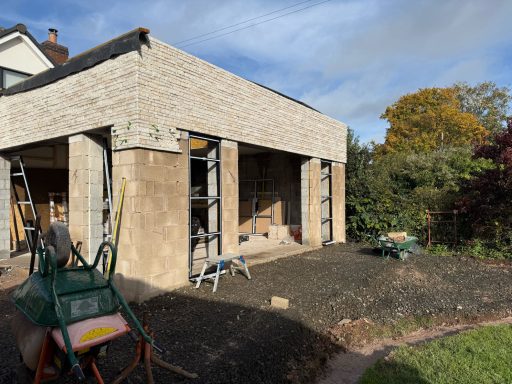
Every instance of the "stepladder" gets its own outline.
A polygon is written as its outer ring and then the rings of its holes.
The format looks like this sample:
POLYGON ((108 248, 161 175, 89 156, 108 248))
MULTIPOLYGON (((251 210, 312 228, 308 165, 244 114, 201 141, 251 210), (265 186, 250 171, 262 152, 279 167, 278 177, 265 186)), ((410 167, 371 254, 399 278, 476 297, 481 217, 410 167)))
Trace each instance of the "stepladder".
POLYGON ((229 266, 229 273, 233 276, 237 270, 241 272, 251 281, 251 276, 245 258, 241 255, 229 253, 221 255, 209 257, 206 258, 200 274, 196 281, 196 288, 199 288, 202 280, 213 279, 214 282, 213 289, 214 294, 217 289, 220 276, 228 264, 229 266), (216 268, 215 272, 210 274, 205 275, 208 268, 213 266, 217 267, 216 268), (240 262, 240 266, 235 265, 232 261, 237 260, 240 262))
MULTIPOLYGON (((23 159, 21 156, 13 156, 11 159, 11 179, 12 195, 14 198, 23 227, 28 248, 31 252, 33 245, 37 243, 34 241, 41 233, 40 229, 36 229, 36 225, 30 225, 26 217, 27 211, 24 212, 23 206, 27 207, 28 205, 31 214, 35 221, 37 217, 37 212, 31 196, 23 159), (17 183, 14 181, 17 179, 21 180, 21 185, 24 191, 24 198, 20 200, 20 196, 16 187, 17 183)), ((44 246, 42 238, 41 241, 41 245, 44 246)))

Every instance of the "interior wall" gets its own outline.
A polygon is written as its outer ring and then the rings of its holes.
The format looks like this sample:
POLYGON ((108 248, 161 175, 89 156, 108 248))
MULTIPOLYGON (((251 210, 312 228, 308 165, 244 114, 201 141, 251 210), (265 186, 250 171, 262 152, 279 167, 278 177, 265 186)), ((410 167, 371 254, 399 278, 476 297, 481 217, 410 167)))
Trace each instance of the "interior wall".
MULTIPOLYGON (((41 225, 44 232, 49 228, 50 220, 49 193, 68 193, 68 146, 64 144, 54 144, 52 145, 44 145, 12 153, 11 156, 19 155, 23 157, 27 181, 33 202, 35 206, 37 213, 41 215, 41 225)), ((11 198, 10 227, 11 249, 16 250, 26 248, 25 233, 19 213, 13 198, 11 198)), ((14 177, 13 181, 20 200, 23 201, 27 200, 26 196, 25 185, 21 177, 14 177)), ((56 219, 62 218, 63 213, 62 197, 54 197, 56 219)), ((28 204, 21 207, 26 220, 36 221, 28 204)), ((17 161, 12 161, 12 173, 19 170, 17 161)))
POLYGON ((300 178, 301 162, 299 156, 294 155, 282 152, 264 152, 251 155, 239 155, 239 180, 256 179, 274 179, 274 189, 277 195, 282 201, 286 201, 286 209, 284 213, 283 212, 285 224, 301 225, 301 191, 300 178), (290 210, 290 223, 287 222, 288 210, 290 210))
MULTIPOLYGON (((50 192, 62 193, 63 192, 67 193, 68 189, 68 171, 65 169, 41 169, 25 168, 26 175, 33 203, 35 204, 37 213, 41 215, 41 226, 44 231, 48 229, 50 222, 49 195, 50 192)), ((11 204, 11 236, 12 244, 19 239, 20 241, 25 240, 25 236, 19 213, 12 201, 11 204), (16 239, 16 230, 19 236, 16 239), (16 219, 16 225, 13 224, 16 219)), ((20 200, 26 200, 25 186, 21 178, 16 178, 14 183, 19 196, 20 200)), ((26 220, 35 220, 31 211, 30 206, 23 204, 22 209, 26 220)), ((63 214, 61 200, 55 197, 55 216, 58 217, 63 214)))

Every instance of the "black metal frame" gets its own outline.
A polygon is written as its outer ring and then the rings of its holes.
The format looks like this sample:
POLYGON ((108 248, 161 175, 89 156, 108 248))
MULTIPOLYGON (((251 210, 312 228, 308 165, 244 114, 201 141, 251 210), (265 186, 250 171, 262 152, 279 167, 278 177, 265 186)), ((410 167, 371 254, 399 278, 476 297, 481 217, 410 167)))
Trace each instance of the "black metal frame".
POLYGON ((252 234, 258 235, 260 233, 256 233, 256 220, 259 218, 271 218, 271 224, 274 224, 274 215, 275 193, 275 184, 274 179, 268 179, 255 179, 239 180, 239 183, 245 182, 248 183, 254 183, 253 195, 252 198, 258 199, 257 193, 257 184, 260 182, 272 182, 271 211, 271 215, 261 215, 254 211, 254 207, 252 207, 252 212, 251 216, 240 216, 243 217, 252 217, 252 234))
POLYGON ((193 277, 192 269, 193 265, 192 239, 199 238, 213 237, 218 236, 219 245, 219 254, 222 254, 222 180, 221 157, 221 141, 218 139, 202 135, 197 135, 189 133, 188 157, 189 167, 189 278, 193 277), (191 192, 192 184, 192 179, 191 175, 192 169, 191 164, 191 160, 197 160, 209 162, 215 162, 217 166, 217 186, 218 196, 192 196, 191 192), (210 232, 202 234, 192 235, 192 200, 216 200, 218 204, 218 222, 217 226, 218 230, 215 232, 210 232), (217 143, 217 157, 216 159, 191 156, 191 146, 192 138, 213 142, 217 143))
POLYGON ((321 235, 323 244, 332 242, 333 238, 333 234, 332 199, 332 162, 322 160, 320 168, 320 185, 321 205, 320 209, 321 213, 321 235), (322 195, 322 180, 329 179, 329 188, 328 195, 322 195), (330 234, 329 239, 323 240, 323 224, 328 222, 329 226, 330 234), (324 217, 322 206, 325 201, 329 201, 329 213, 327 217, 324 217), (328 170, 329 171, 325 172, 323 170, 326 165, 328 170))

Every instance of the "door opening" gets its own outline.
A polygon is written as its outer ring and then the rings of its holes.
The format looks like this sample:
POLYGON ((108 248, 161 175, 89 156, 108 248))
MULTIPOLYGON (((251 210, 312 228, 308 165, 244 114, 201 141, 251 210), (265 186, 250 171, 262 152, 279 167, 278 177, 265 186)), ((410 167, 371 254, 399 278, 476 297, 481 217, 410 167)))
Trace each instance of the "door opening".
POLYGON ((220 144, 219 140, 199 136, 189 135, 189 170, 190 186, 189 195, 190 199, 189 220, 189 277, 199 274, 206 258, 210 256, 216 256, 222 253, 221 202, 220 159, 220 144))

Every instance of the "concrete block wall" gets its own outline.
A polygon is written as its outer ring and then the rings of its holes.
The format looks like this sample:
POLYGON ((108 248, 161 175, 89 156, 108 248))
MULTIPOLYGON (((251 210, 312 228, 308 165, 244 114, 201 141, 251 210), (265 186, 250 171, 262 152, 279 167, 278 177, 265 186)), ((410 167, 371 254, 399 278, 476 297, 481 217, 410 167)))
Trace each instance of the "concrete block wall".
POLYGON ((225 140, 221 140, 221 171, 222 193, 222 253, 239 253, 239 244, 238 240, 239 232, 239 224, 238 220, 239 210, 239 186, 238 163, 238 146, 236 142, 225 140))
MULTIPOLYGON (((242 180, 248 180, 259 179, 263 177, 274 180, 274 189, 276 198, 285 203, 281 205, 282 209, 282 222, 275 222, 278 224, 291 224, 296 225, 301 223, 301 187, 300 183, 301 163, 301 157, 293 154, 282 152, 268 152, 252 155, 242 155, 239 159, 239 178, 242 180), (289 217, 290 222, 287 221, 289 217)), ((253 186, 249 187, 248 183, 242 184, 242 193, 243 197, 247 197, 248 189, 253 189, 253 186)))
POLYGON ((140 91, 139 97, 140 119, 142 123, 147 125, 156 124, 164 131, 173 127, 189 131, 290 152, 307 156, 346 162, 346 125, 298 103, 161 42, 151 37, 149 46, 143 46, 139 57, 140 69, 138 78, 140 91))
POLYGON ((309 175, 310 180, 309 185, 309 244, 312 246, 318 246, 322 244, 321 227, 321 163, 319 158, 310 158, 309 175))
POLYGON ((346 232, 345 221, 346 217, 345 212, 345 164, 334 162, 332 164, 332 196, 333 236, 333 240, 342 243, 346 242, 346 232))
POLYGON ((302 244, 309 245, 309 196, 310 176, 309 178, 310 160, 307 158, 303 158, 301 161, 301 216, 302 238, 302 244))
MULTIPOLYGON (((320 245, 320 158, 346 163, 346 128, 344 124, 152 38, 148 46, 143 46, 139 52, 130 52, 37 89, 0 98, 0 150, 64 136, 74 136, 70 141, 70 223, 73 239, 87 239, 88 252, 95 253, 102 229, 97 218, 99 199, 96 203, 92 195, 103 196, 85 179, 99 178, 94 140, 80 133, 103 127, 112 127, 113 157, 114 203, 123 175, 128 180, 125 207, 120 236, 118 271, 126 277, 122 280, 127 293, 137 292, 132 299, 139 300, 186 283, 188 276, 188 190, 188 143, 186 139, 179 140, 179 129, 227 139, 223 147, 227 161, 225 170, 234 172, 234 142, 242 142, 298 154, 312 159, 303 164, 301 171, 301 210, 304 240, 311 245, 320 245), (84 155, 90 163, 86 168, 84 155), (131 284, 140 288, 130 290, 131 284), (84 147, 88 153, 80 153, 84 147)), ((236 187, 224 173, 223 186, 225 195, 223 199, 224 251, 236 248, 238 242, 234 240, 234 220, 230 220, 239 200, 233 201, 236 187)), ((0 194, 0 223, 2 219, 2 198, 0 194)))
POLYGON ((103 152, 101 137, 83 134, 79 134, 69 137, 69 219, 69 227, 71 238, 74 243, 79 240, 83 242, 81 254, 87 259, 92 262, 103 239, 103 187, 104 183, 103 152))
POLYGON ((129 300, 140 302, 161 293, 188 284, 189 222, 189 207, 188 140, 182 138, 179 142, 181 153, 174 153, 142 149, 131 149, 113 152, 113 200, 116 205, 122 178, 127 179, 118 245, 117 280, 120 288, 129 300))
POLYGON ((11 167, 10 160, 6 157, 0 156, 0 259, 6 259, 10 257, 10 171, 11 167))
POLYGON ((301 206, 302 228, 302 240, 303 244, 311 246, 319 246, 322 244, 321 231, 321 193, 320 189, 321 171, 321 164, 320 159, 314 158, 303 160, 301 168, 301 206))

